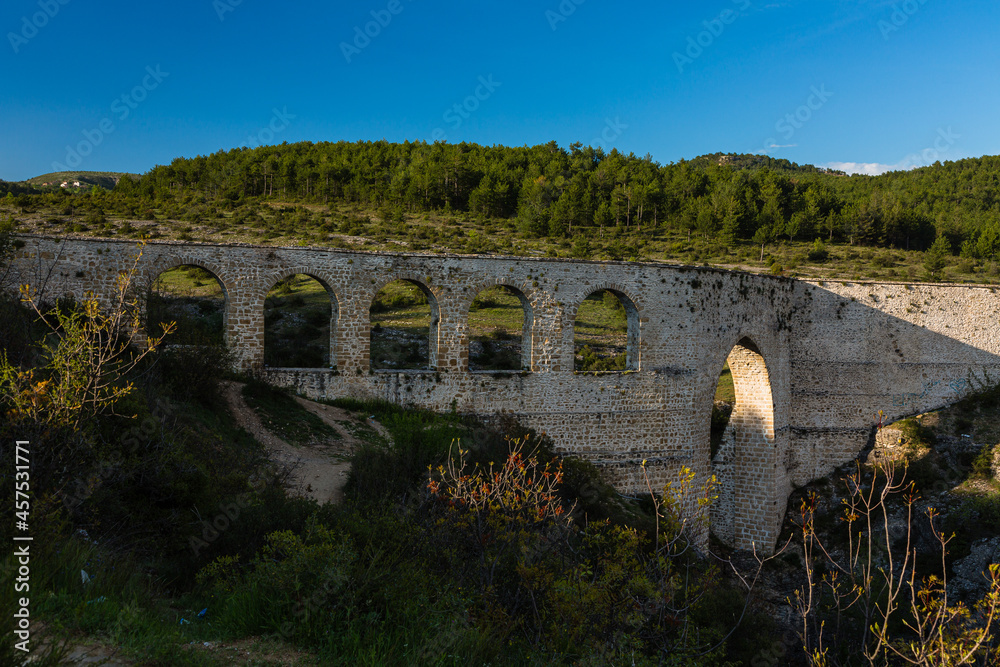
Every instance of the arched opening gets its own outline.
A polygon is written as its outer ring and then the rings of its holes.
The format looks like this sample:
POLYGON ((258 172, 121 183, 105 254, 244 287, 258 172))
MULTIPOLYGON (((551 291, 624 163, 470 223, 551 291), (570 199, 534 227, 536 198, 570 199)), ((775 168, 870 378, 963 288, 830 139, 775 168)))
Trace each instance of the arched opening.
POLYGON ((711 424, 711 457, 714 458, 720 447, 736 402, 735 389, 731 370, 727 360, 719 376, 713 401, 711 424))
POLYGON ((427 287, 416 281, 401 279, 390 282, 379 290, 370 306, 371 336, 370 358, 372 370, 435 369, 437 360, 438 309, 436 299, 427 287))
POLYGON ((525 295, 518 289, 503 284, 482 290, 471 303, 468 318, 469 340, 469 371, 508 371, 531 370, 531 332, 533 317, 531 306, 525 295))
POLYGON ((712 419, 713 435, 711 467, 718 483, 718 498, 712 509, 712 530, 723 543, 745 548, 754 522, 752 517, 767 505, 767 475, 774 473, 769 464, 774 437, 774 411, 769 372, 765 361, 756 345, 749 338, 743 338, 729 351, 723 371, 720 375, 714 398, 712 419), (724 426, 717 423, 721 418, 715 407, 726 402, 730 396, 733 403, 724 426))
POLYGON ((304 274, 295 274, 278 281, 266 295, 264 307, 264 362, 268 367, 303 368, 330 368, 335 367, 334 340, 337 312, 336 304, 329 291, 319 280, 304 274))
POLYGON ((184 345, 225 345, 227 295, 219 278, 209 270, 195 265, 181 265, 162 272, 153 280, 148 297, 146 314, 147 332, 150 336, 159 336, 162 332, 161 323, 176 322, 175 331, 164 340, 165 344, 184 345))
POLYGON ((637 308, 628 296, 616 290, 603 289, 594 292, 586 297, 579 306, 574 323, 574 368, 578 371, 616 371, 639 370, 639 320, 637 308))

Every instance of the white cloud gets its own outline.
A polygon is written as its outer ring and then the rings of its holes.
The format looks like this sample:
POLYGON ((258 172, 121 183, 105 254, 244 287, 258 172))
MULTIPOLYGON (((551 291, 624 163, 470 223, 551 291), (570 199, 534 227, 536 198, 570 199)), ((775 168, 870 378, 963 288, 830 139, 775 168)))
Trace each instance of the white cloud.
POLYGON ((891 171, 902 169, 901 165, 892 165, 877 163, 837 162, 830 162, 823 166, 828 168, 845 172, 849 174, 862 174, 874 176, 882 174, 891 171))
POLYGON ((771 143, 764 148, 755 152, 755 154, 762 155, 766 155, 773 151, 777 149, 790 148, 797 147, 799 144, 794 144, 780 145, 771 143))

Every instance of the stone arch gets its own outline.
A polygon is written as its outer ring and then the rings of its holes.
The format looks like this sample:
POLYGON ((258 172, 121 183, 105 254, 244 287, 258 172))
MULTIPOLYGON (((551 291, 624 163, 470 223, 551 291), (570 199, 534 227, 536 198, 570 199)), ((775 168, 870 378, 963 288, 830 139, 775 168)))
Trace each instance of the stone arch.
MULTIPOLYGON (((764 545, 754 539, 761 531, 759 512, 770 508, 775 480, 773 466, 775 442, 775 405, 768 365, 758 345, 750 337, 740 337, 726 356, 732 376, 736 400, 719 448, 711 462, 711 469, 718 483, 718 498, 711 511, 712 531, 725 543, 738 548, 772 548, 771 544, 764 545)), ((720 372, 724 364, 720 362, 715 365, 720 372)))
MULTIPOLYGON (((441 320, 438 296, 427 284, 426 277, 407 272, 394 273, 374 283, 367 296, 369 308, 380 291, 392 282, 401 281, 411 284, 418 288, 426 298, 430 307, 430 321, 428 339, 428 363, 427 370, 437 370, 441 362, 439 354, 441 331, 440 324, 441 320)), ((373 368, 370 349, 370 333, 369 336, 369 369, 373 368)))
MULTIPOLYGON (((340 320, 341 306, 337 291, 333 287, 334 282, 331 277, 312 267, 304 266, 295 266, 273 271, 266 275, 260 284, 260 288, 254 299, 255 307, 260 309, 261 319, 263 319, 264 306, 267 296, 278 282, 297 275, 304 275, 318 282, 324 289, 330 301, 330 309, 328 347, 329 366, 333 368, 337 366, 337 355, 338 327, 340 320)), ((266 337, 266 323, 265 325, 265 339, 266 337)))
POLYGON ((230 292, 232 288, 233 281, 224 265, 220 265, 201 257, 185 255, 161 257, 147 267, 142 273, 143 287, 146 291, 151 289, 156 279, 165 271, 182 266, 196 266, 211 272, 218 280, 222 288, 224 298, 228 304, 230 300, 230 292))
POLYGON ((514 292, 521 304, 524 315, 522 330, 521 355, 521 365, 523 369, 533 370, 533 347, 535 320, 533 302, 537 302, 538 297, 534 289, 526 284, 519 284, 514 281, 498 278, 493 278, 479 283, 468 290, 460 306, 460 311, 464 317, 464 334, 460 343, 464 352, 465 367, 461 370, 469 371, 468 354, 470 339, 468 332, 468 323, 472 303, 479 294, 488 289, 495 287, 506 287, 514 292))
POLYGON ((627 331, 626 346, 626 356, 625 371, 638 371, 641 367, 641 325, 643 308, 639 299, 629 290, 620 284, 612 282, 600 282, 595 285, 588 287, 587 293, 573 305, 566 309, 566 319, 569 324, 569 336, 570 346, 572 350, 575 333, 575 325, 579 309, 583 302, 596 292, 609 291, 618 298, 625 310, 627 331))
MULTIPOLYGON (((156 282, 163 273, 184 266, 192 266, 200 268, 212 274, 221 288, 223 299, 222 318, 223 339, 226 346, 232 346, 233 337, 230 327, 230 312, 232 304, 232 298, 231 293, 233 281, 225 267, 198 256, 188 255, 177 255, 168 257, 161 257, 142 270, 140 288, 144 296, 143 316, 148 315, 149 299, 156 282)), ((147 322, 147 335, 151 333, 147 322)))

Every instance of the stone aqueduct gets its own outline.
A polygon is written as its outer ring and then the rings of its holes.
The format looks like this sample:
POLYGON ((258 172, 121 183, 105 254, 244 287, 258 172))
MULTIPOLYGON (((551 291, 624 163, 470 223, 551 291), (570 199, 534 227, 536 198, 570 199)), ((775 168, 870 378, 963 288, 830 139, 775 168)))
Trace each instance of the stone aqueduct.
MULTIPOLYGON (((949 404, 1000 374, 1000 295, 994 287, 860 282, 810 282, 704 268, 649 264, 504 257, 373 253, 320 249, 149 242, 138 264, 137 285, 147 285, 165 269, 194 264, 215 273, 224 289, 226 339, 245 366, 263 359, 265 295, 281 279, 299 273, 315 277, 332 296, 331 353, 336 369, 268 369, 270 380, 313 397, 372 396, 436 410, 492 415, 505 412, 552 437, 562 451, 591 459, 622 492, 643 490, 642 460, 654 484, 662 484, 684 464, 704 478, 714 473, 721 482, 712 515, 713 531, 734 547, 773 549, 791 490, 853 459, 871 441, 879 409, 890 420, 949 404), (429 298, 432 312, 429 371, 371 371, 369 308, 378 290, 397 278, 415 283, 429 298), (525 308, 524 373, 469 372, 468 315, 471 302, 482 289, 503 284, 517 291, 525 308), (628 372, 594 374, 574 373, 574 320, 579 303, 598 289, 612 289, 626 305, 628 324, 628 372), (738 401, 719 452, 710 461, 710 419, 717 380, 728 357, 738 401)), ((15 265, 22 280, 44 290, 47 296, 109 294, 119 273, 131 267, 138 248, 130 241, 23 236, 15 265)))

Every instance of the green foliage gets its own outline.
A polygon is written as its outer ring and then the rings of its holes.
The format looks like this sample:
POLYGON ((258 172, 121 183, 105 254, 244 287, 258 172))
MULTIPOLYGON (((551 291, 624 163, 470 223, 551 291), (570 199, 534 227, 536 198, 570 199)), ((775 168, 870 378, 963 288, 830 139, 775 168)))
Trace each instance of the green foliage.
POLYGON ((571 254, 572 257, 578 259, 590 259, 592 255, 592 249, 590 241, 587 237, 581 234, 577 236, 573 243, 571 254))
POLYGON ((943 235, 939 235, 925 254, 924 266, 928 279, 933 280, 941 280, 943 276, 943 271, 947 264, 951 249, 950 241, 943 235))
POLYGON ((810 261, 819 262, 823 262, 827 260, 829 256, 829 252, 821 239, 817 238, 814 242, 807 256, 810 261))
POLYGON ((248 406, 255 410, 267 428, 290 444, 301 446, 314 442, 340 438, 339 434, 331 426, 299 404, 295 399, 286 392, 274 388, 260 380, 252 379, 243 386, 242 395, 248 406))
POLYGON ((333 305, 331 296, 319 282, 311 277, 299 274, 285 279, 274 286, 265 301, 265 329, 264 362, 269 367, 326 368, 334 366, 330 359, 330 330, 333 305))
POLYGON ((1000 537, 1000 489, 996 484, 982 480, 984 487, 961 494, 959 506, 945 519, 945 526, 947 530, 955 531, 959 542, 956 546, 956 550, 961 549, 966 550, 979 539, 1000 537))
POLYGON ((413 284, 398 281, 384 288, 377 294, 371 306, 371 313, 382 313, 397 309, 428 304, 427 298, 421 290, 413 284))
MULTIPOLYGON (((0 275, 5 274, 9 261, 14 250, 16 241, 15 236, 17 229, 17 223, 15 219, 8 215, 0 219, 0 275)), ((1 282, 0 287, 6 287, 1 282)))
POLYGON ((993 471, 994 459, 997 451, 995 446, 989 445, 985 445, 972 463, 972 474, 982 477, 988 478, 993 475, 993 471))
MULTIPOLYGON (((944 664, 990 664, 996 648, 993 633, 1000 605, 1000 566, 993 564, 985 574, 989 581, 988 594, 970 605, 949 597, 945 571, 918 572, 928 561, 917 556, 914 506, 920 498, 912 482, 901 480, 890 462, 877 464, 871 476, 860 468, 847 478, 842 520, 848 534, 845 545, 833 550, 824 545, 817 530, 817 495, 814 491, 801 501, 798 520, 805 565, 805 582, 790 601, 800 625, 798 634, 812 667, 856 664, 859 656, 869 664, 939 665, 944 664), (902 539, 894 539, 889 528, 891 501, 901 495, 902 522, 896 519, 895 531, 903 531, 902 539)), ((943 567, 951 538, 938 528, 938 512, 932 507, 926 510, 927 528, 924 533, 936 554, 929 564, 943 567)))
POLYGON ((618 371, 625 370, 626 360, 626 355, 623 353, 611 356, 605 357, 600 356, 588 346, 583 346, 579 353, 578 370, 582 372, 595 372, 618 371))
POLYGON ((310 637, 314 641, 324 637, 330 615, 349 580, 350 569, 357 557, 350 540, 342 533, 332 530, 318 521, 315 515, 308 519, 301 535, 288 530, 269 533, 261 549, 245 569, 238 567, 239 558, 222 557, 205 567, 197 576, 198 583, 215 593, 224 603, 215 616, 230 636, 237 637, 269 632, 310 637), (311 596, 317 598, 316 604, 303 608, 302 601, 311 596))
POLYGON ((132 269, 118 275, 108 308, 103 307, 94 297, 77 304, 64 302, 47 309, 27 285, 21 288, 22 298, 51 329, 51 333, 37 342, 41 360, 38 367, 24 369, 12 366, 4 351, 0 351, 0 406, 6 405, 8 419, 78 429, 93 417, 114 411, 116 403, 132 391, 133 385, 127 378, 130 372, 162 342, 163 337, 148 337, 142 349, 132 348, 132 341, 141 331, 138 302, 131 294, 131 280, 135 272, 135 264, 132 269))
MULTIPOLYGON (((562 463, 525 454, 523 440, 513 440, 504 461, 471 467, 464 452, 438 468, 427 483, 430 496, 421 508, 428 548, 441 559, 440 566, 474 590, 478 614, 503 633, 526 637, 531 654, 551 662, 576 661, 590 656, 617 665, 624 657, 650 659, 658 654, 691 658, 699 654, 723 655, 724 640, 711 649, 706 644, 725 635, 702 626, 689 635, 686 629, 693 620, 687 610, 703 600, 711 574, 691 562, 682 563, 688 531, 700 520, 681 511, 691 500, 693 475, 684 472, 656 498, 653 545, 638 530, 593 520, 578 527, 567 513, 556 490, 563 480, 562 463), (685 579, 678 575, 687 565, 698 573, 685 579)), ((695 504, 703 511, 707 506, 700 497, 695 504)))
POLYGON ((933 430, 925 426, 918 420, 911 417, 895 423, 894 427, 900 431, 906 439, 908 443, 915 447, 922 448, 932 447, 937 441, 936 436, 933 430))
POLYGON ((447 456, 449 442, 464 435, 466 431, 457 418, 440 416, 427 412, 379 411, 377 403, 373 412, 392 435, 390 443, 379 437, 373 438, 358 449, 352 458, 352 466, 346 492, 352 498, 360 502, 375 503, 388 498, 396 499, 410 497, 418 481, 424 476, 428 465, 441 463, 447 456))
POLYGON ((601 290, 588 296, 579 307, 574 328, 576 352, 575 371, 625 371, 627 355, 625 351, 628 330, 626 310, 619 297, 611 290, 601 290))
POLYGON ((138 179, 114 177, 86 193, 43 191, 25 185, 0 183, 0 194, 11 191, 8 207, 46 208, 86 219, 73 221, 74 230, 103 230, 110 216, 129 221, 159 215, 161 220, 183 218, 200 226, 184 225, 169 231, 187 236, 216 233, 225 225, 241 226, 245 241, 285 237, 304 242, 341 242, 328 236, 332 232, 362 236, 377 244, 405 242, 410 250, 427 249, 434 244, 465 252, 493 252, 500 247, 525 252, 510 236, 544 240, 550 253, 557 247, 578 258, 600 255, 613 259, 638 257, 647 241, 665 241, 680 233, 721 241, 730 248, 751 242, 764 247, 785 236, 789 241, 821 235, 830 242, 925 250, 942 234, 967 257, 993 262, 1000 238, 1000 222, 996 210, 1000 157, 975 158, 874 177, 857 176, 760 156, 715 154, 668 164, 576 144, 564 149, 555 144, 515 147, 377 141, 352 143, 308 142, 225 151, 160 165, 138 179), (421 213, 428 224, 415 224, 421 213))

